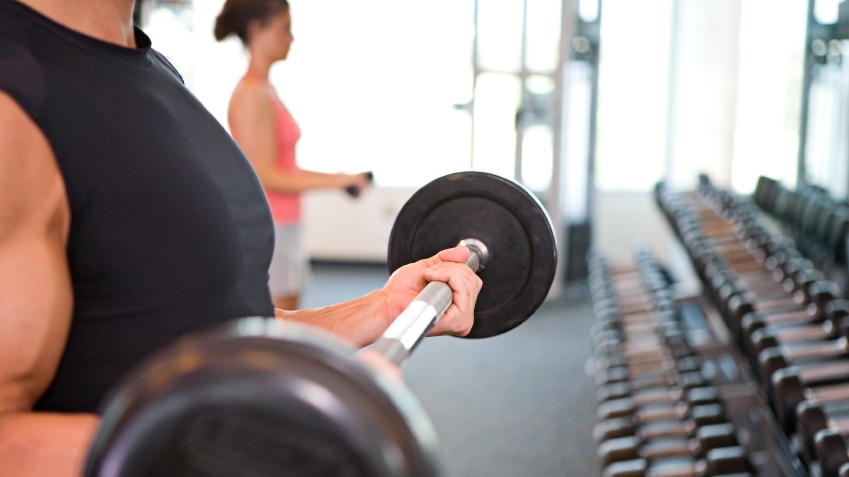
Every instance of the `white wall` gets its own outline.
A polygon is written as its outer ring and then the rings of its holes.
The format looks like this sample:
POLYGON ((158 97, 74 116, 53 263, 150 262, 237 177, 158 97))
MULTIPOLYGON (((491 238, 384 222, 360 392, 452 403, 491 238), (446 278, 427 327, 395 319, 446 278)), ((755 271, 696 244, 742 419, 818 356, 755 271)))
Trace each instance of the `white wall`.
POLYGON ((673 44, 670 93, 669 144, 669 159, 665 173, 667 181, 671 186, 694 188, 698 172, 706 172, 714 181, 729 183, 733 151, 737 93, 736 89, 738 61, 740 0, 724 0, 707 2, 691 0, 676 3, 673 23, 673 44))
POLYGON ((413 193, 414 189, 376 187, 363 192, 359 198, 353 199, 342 193, 334 191, 310 192, 304 196, 304 217, 305 241, 309 255, 315 259, 338 261, 386 262, 388 240, 395 218, 403 205, 413 193))
POLYGON ((697 287, 697 278, 692 269, 686 251, 679 243, 654 200, 652 191, 640 192, 597 192, 594 197, 593 226, 593 247, 611 261, 627 262, 633 260, 633 252, 638 245, 645 245, 649 247, 654 257, 669 269, 670 273, 679 281, 689 286, 697 287))

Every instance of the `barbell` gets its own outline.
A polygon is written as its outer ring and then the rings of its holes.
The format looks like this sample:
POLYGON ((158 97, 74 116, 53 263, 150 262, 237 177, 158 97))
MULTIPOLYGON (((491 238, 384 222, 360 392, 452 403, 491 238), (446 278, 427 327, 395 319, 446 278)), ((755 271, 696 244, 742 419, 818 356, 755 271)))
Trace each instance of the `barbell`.
MULTIPOLYGON (((425 409, 397 376, 356 356, 363 351, 328 333, 306 325, 264 317, 246 317, 186 337, 150 357, 113 389, 101 405, 102 420, 86 462, 85 477, 200 476, 435 476, 441 473, 436 430, 425 409)), ((467 246, 471 252, 467 265, 477 272, 483 283, 475 308, 475 321, 468 338, 483 338, 507 332, 528 319, 546 299, 554 278, 557 260, 555 238, 550 218, 534 194, 514 181, 484 172, 461 172, 438 178, 416 191, 400 210, 389 236, 388 261, 390 271, 458 244, 467 246)), ((430 282, 370 348, 400 366, 451 304, 452 292, 446 282, 430 282)))

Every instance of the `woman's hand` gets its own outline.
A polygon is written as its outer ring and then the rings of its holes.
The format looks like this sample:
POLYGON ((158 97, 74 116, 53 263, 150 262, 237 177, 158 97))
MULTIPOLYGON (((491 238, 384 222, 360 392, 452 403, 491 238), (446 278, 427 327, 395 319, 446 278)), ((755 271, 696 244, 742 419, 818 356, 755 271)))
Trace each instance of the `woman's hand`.
POLYGON ((370 172, 362 172, 364 173, 352 174, 343 174, 341 177, 343 189, 352 197, 357 198, 362 191, 371 186, 373 178, 373 174, 370 172))

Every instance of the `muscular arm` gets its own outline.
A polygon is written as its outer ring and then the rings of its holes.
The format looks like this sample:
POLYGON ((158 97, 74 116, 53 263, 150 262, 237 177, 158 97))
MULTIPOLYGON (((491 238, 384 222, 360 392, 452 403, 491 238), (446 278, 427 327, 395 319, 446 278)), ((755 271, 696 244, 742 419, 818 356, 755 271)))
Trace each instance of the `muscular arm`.
POLYGON ((49 145, 39 130, 14 101, 0 91, 0 475, 28 476, 32 475, 71 476, 80 474, 89 443, 98 422, 94 415, 63 415, 32 412, 32 407, 54 376, 63 349, 71 319, 72 295, 65 250, 70 218, 63 182, 49 145))
POLYGON ((231 99, 228 115, 228 120, 233 131, 238 131, 236 139, 239 145, 252 164, 264 188, 285 193, 299 193, 314 189, 329 188, 343 189, 352 184, 364 189, 368 184, 368 179, 361 175, 323 173, 302 169, 290 171, 277 167, 275 162, 276 154, 275 112, 267 93, 260 84, 242 81, 237 87, 231 99))

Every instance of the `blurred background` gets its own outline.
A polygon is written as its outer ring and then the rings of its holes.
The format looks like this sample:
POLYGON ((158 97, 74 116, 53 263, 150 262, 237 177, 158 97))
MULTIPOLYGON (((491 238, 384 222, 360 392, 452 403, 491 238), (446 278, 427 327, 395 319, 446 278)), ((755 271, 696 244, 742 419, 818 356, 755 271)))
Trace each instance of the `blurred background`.
MULTIPOLYGON (((297 154, 302 167, 330 172, 374 170, 375 186, 355 200, 337 192, 309 192, 305 197, 305 241, 316 268, 303 305, 320 306, 360 295, 384 283, 387 240, 397 212, 418 188, 444 174, 471 169, 492 172, 520 181, 538 196, 551 215, 558 241, 558 275, 549 300, 529 322, 511 333, 487 340, 428 339, 404 370, 410 385, 432 415, 440 432, 449 476, 594 475, 599 470, 592 435, 596 404, 589 374, 591 309, 585 293, 587 252, 594 250, 613 261, 630 259, 636 244, 643 244, 680 282, 695 281, 688 258, 653 200, 654 187, 661 179, 669 188, 695 189, 700 172, 731 192, 751 193, 763 173, 791 188, 806 183, 826 188, 837 200, 849 196, 849 73, 841 60, 849 48, 849 1, 829 0, 433 0, 425 3, 402 0, 290 0, 295 40, 287 60, 273 67, 271 81, 303 130, 297 154)), ((232 89, 245 71, 247 58, 237 38, 216 43, 212 34, 214 20, 224 0, 138 0, 136 20, 181 73, 186 84, 227 128, 226 111, 232 89)))
MULTIPOLYGON (((329 171, 374 170, 377 187, 355 202, 336 193, 312 193, 307 197, 306 228, 311 255, 317 260, 384 262, 386 240, 397 210, 414 190, 436 177, 459 170, 484 170, 519 180, 540 195, 557 227, 561 256, 559 284, 583 279, 585 251, 592 245, 609 254, 626 253, 635 239, 646 241, 663 259, 674 251, 649 196, 657 180, 683 186, 694 184, 699 171, 739 192, 753 190, 757 176, 765 171, 790 186, 803 179, 828 186, 843 197, 847 187, 847 75, 841 61, 846 45, 846 3, 838 0, 654 0, 648 3, 625 0, 436 0, 425 3, 393 0, 291 1, 295 41, 288 59, 272 71, 272 82, 303 129, 297 157, 304 167, 329 171)), ((225 126, 229 93, 246 68, 246 56, 237 38, 215 42, 211 25, 224 0, 140 0, 136 17, 157 47, 178 67, 188 86, 225 126)))

